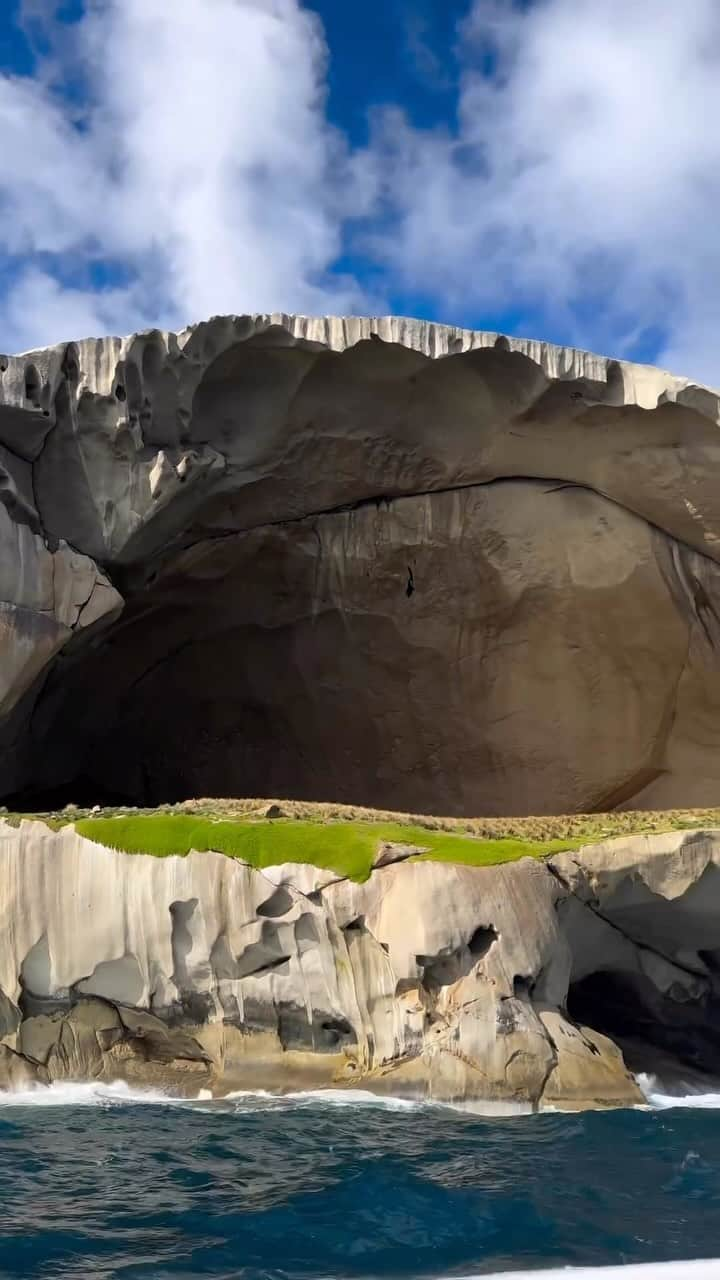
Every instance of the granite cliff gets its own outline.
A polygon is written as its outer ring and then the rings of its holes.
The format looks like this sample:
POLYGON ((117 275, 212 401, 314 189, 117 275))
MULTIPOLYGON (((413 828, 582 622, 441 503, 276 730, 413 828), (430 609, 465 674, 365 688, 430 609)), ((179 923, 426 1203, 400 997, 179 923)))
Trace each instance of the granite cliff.
POLYGON ((714 483, 719 456, 718 395, 657 370, 536 343, 396 319, 311 319, 281 316, 218 318, 182 332, 80 342, 0 360, 0 800, 21 808, 106 799, 146 805, 198 795, 275 794, 453 814, 543 813, 713 804, 720 779, 720 683, 718 679, 720 518, 714 483))
MULTIPOLYGON (((720 422, 719 395, 659 371, 549 346, 407 320, 222 317, 184 331, 78 342, 0 360, 0 802, 24 812, 76 802, 151 806, 195 796, 275 795, 453 815, 578 813, 715 804, 720 777, 720 515, 714 489, 720 422)), ((160 858, 103 847, 72 826, 0 819, 0 1086, 94 1077, 155 1082, 179 1090, 355 1085, 489 1108, 614 1105, 641 1100, 631 1070, 720 1075, 720 835, 716 829, 636 836, 493 867, 415 860, 416 846, 386 848, 362 883, 306 863, 256 867, 212 851, 160 858)))
POLYGON ((528 858, 502 866, 474 867, 413 860, 413 848, 398 849, 361 884, 305 864, 253 867, 213 852, 163 858, 127 854, 93 843, 69 825, 57 831, 34 819, 16 825, 0 820, 0 1087, 87 1077, 149 1082, 193 1095, 203 1089, 220 1094, 239 1088, 356 1087, 495 1109, 629 1105, 643 1100, 628 1069, 651 1070, 671 1063, 679 1073, 720 1073, 720 830, 624 837, 540 861, 528 858))

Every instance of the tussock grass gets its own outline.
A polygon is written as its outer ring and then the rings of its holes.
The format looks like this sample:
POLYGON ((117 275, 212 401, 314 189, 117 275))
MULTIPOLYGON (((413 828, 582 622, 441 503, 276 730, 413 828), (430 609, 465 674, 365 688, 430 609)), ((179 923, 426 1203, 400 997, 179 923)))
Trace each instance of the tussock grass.
POLYGON ((589 842, 619 835, 707 827, 720 827, 720 808, 653 811, 614 811, 605 813, 484 818, 480 817, 456 818, 372 809, 360 806, 304 801, 249 799, 192 799, 175 806, 164 806, 150 812, 192 813, 210 817, 260 816, 265 809, 275 805, 288 817, 313 822, 386 822, 417 827, 423 830, 460 834, 488 840, 511 839, 530 841, 571 840, 574 848, 583 841, 589 842))

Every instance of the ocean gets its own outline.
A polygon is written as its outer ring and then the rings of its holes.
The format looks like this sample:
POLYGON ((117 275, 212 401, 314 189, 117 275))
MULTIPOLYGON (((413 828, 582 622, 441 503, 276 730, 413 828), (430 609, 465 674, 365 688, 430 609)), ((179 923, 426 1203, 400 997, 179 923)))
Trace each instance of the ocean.
POLYGON ((221 1102, 179 1102, 119 1085, 60 1085, 30 1094, 0 1095, 0 1276, 117 1280, 211 1277, 217 1280, 375 1280, 381 1277, 464 1277, 565 1268, 625 1267, 617 1273, 600 1271, 602 1280, 720 1280, 720 1261, 664 1267, 670 1261, 720 1258, 720 1095, 663 1098, 647 1081, 649 1109, 486 1119, 443 1106, 382 1101, 365 1094, 240 1095, 221 1102))

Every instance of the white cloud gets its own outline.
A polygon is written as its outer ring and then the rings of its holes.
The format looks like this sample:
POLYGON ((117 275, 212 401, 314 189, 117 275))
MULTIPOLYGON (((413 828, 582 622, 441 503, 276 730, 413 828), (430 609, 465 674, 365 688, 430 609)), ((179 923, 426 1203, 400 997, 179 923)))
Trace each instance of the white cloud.
POLYGON ((5 292, 0 343, 9 336, 4 349, 16 353, 67 340, 72 337, 134 331, 155 326, 158 319, 143 306, 141 291, 137 285, 125 288, 112 288, 96 291, 63 285, 57 278, 33 265, 23 269, 5 292))
POLYGON ((715 0, 695 0, 683 7, 670 0, 538 0, 530 6, 500 0, 476 0, 461 31, 460 52, 465 61, 456 133, 422 136, 394 112, 382 119, 376 144, 387 156, 385 197, 397 221, 374 249, 407 286, 421 284, 452 309, 519 304, 572 330, 574 341, 619 348, 627 345, 627 333, 658 325, 669 328, 665 358, 693 376, 720 379, 720 244, 716 232, 720 176, 720 9, 715 0), (492 76, 479 63, 489 54, 495 60, 492 76))
MULTIPOLYGON (((434 132, 419 131, 395 103, 379 114, 372 146, 356 154, 328 123, 325 100, 327 53, 319 20, 298 0, 174 0, 170 20, 167 0, 86 0, 86 14, 32 80, 0 76, 0 271, 10 263, 13 278, 0 319, 0 347, 13 349, 101 331, 127 331, 145 324, 177 325, 221 311, 281 310, 342 311, 378 308, 356 281, 333 272, 359 214, 367 215, 362 238, 369 272, 390 294, 428 297, 439 317, 453 319, 512 309, 529 317, 526 328, 624 355, 649 328, 664 332, 660 361, 701 380, 720 382, 720 244, 715 229, 720 191, 720 7, 715 0, 515 0, 472 0, 457 36, 461 75, 456 119, 434 132), (84 86, 78 109, 60 88, 64 81, 84 86), (103 263, 109 287, 91 287, 92 264, 103 263)), ((34 15, 53 8, 42 0, 34 15)))
POLYGON ((6 347, 54 341, 107 327, 123 331, 140 323, 180 323, 221 311, 349 309, 363 300, 356 282, 327 274, 341 247, 341 219, 353 190, 341 140, 326 123, 323 94, 326 53, 320 24, 294 0, 175 0, 170 21, 167 0, 94 0, 53 63, 36 80, 0 77, 0 129, 4 144, 0 179, 0 251, 31 266, 9 294, 0 341, 6 347), (71 290, 59 282, 94 260, 118 263, 134 280, 130 288, 71 290), (72 119, 72 101, 54 87, 68 73, 81 78, 87 96, 80 121, 72 119))

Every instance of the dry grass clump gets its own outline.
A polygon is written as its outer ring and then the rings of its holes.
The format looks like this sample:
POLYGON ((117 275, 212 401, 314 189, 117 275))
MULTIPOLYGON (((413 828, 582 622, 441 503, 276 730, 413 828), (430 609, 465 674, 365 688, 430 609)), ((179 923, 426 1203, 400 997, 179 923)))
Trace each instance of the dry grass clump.
POLYGON ((278 819, 320 824, 374 823, 399 825, 471 837, 481 840, 515 840, 535 842, 564 841, 590 842, 622 835, 720 826, 720 809, 699 809, 652 811, 634 811, 546 816, 456 818, 372 809, 365 806, 280 799, 242 798, 200 798, 148 808, 125 806, 89 809, 70 805, 60 812, 5 816, 15 823, 22 817, 37 817, 56 827, 85 818, 170 814, 220 820, 246 819, 269 820, 278 819))
POLYGON ((720 809, 698 809, 651 811, 630 810, 617 812, 547 816, 476 818, 457 818, 373 809, 361 806, 289 800, 246 799, 198 799, 185 801, 176 806, 162 806, 170 811, 198 813, 204 816, 239 817, 256 813, 258 817, 273 816, 265 811, 277 808, 285 817, 318 822, 387 822, 469 835, 482 839, 562 840, 579 838, 598 839, 625 834, 720 826, 720 809))

